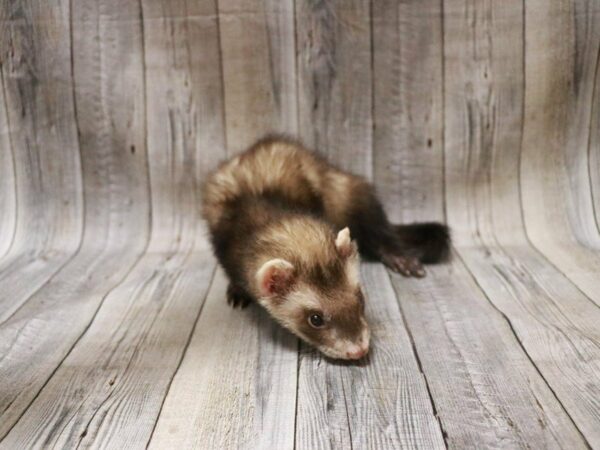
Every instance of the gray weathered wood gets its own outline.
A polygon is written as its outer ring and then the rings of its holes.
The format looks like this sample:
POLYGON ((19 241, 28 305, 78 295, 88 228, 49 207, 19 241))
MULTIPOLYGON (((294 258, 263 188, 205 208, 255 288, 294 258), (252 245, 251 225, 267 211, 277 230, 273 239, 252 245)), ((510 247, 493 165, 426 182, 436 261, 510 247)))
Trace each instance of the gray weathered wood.
MULTIPOLYGON (((204 448, 209 447, 290 448, 293 441, 296 387, 297 340, 282 330, 255 307, 247 311, 231 310, 225 300, 226 279, 220 271, 216 277, 186 354, 171 385, 150 443, 153 448, 189 447, 204 448)), ((252 4, 250 13, 235 2, 219 2, 219 24, 223 58, 223 88, 226 92, 225 98, 215 97, 215 103, 223 99, 226 112, 226 122, 221 125, 227 137, 229 150, 235 152, 243 149, 250 141, 274 126, 282 126, 284 131, 294 132, 296 119, 295 104, 293 46, 293 11, 287 3, 274 6, 269 2, 252 4), (244 51, 251 51, 256 58, 248 57, 244 51), (263 39, 273 44, 267 47, 263 39)), ((219 94, 222 90, 212 85, 206 92, 198 92, 198 98, 219 94)), ((201 13, 204 21, 213 18, 207 3, 201 13)), ((189 226, 199 226, 198 218, 189 214, 189 226)), ((207 145, 204 149, 209 156, 217 153, 207 145)), ((217 139, 212 145, 220 150, 224 145, 217 139)), ((180 120, 185 120, 185 111, 182 107, 180 120)), ((189 208, 198 208, 190 198, 189 208)), ((206 135, 198 129, 198 139, 206 135)), ((196 161, 203 153, 199 153, 190 161, 196 161)), ((195 174, 199 181, 205 172, 195 174)), ((161 217, 170 210, 159 210, 161 217)), ((207 104, 206 111, 216 108, 207 104)), ((182 240, 190 233, 182 232, 182 240)))
POLYGON ((150 444, 150 448, 293 448, 296 390, 297 339, 276 324, 256 305, 240 311, 231 308, 224 299, 228 281, 223 272, 219 270, 209 294, 184 359, 172 383, 150 444))
POLYGON ((198 314, 213 271, 214 263, 208 252, 178 252, 176 248, 172 253, 148 253, 127 279, 104 300, 91 325, 16 425, 0 444, 0 449, 50 447, 73 448, 80 445, 88 447, 115 447, 124 448, 141 447, 148 441, 173 374, 177 367, 198 314))
POLYGON ((184 1, 171 1, 167 6, 160 0, 144 0, 141 5, 144 16, 144 49, 147 138, 152 199, 152 237, 148 251, 154 252, 208 248, 200 215, 200 184, 205 174, 226 157, 223 88, 222 72, 219 63, 219 29, 216 14, 216 1, 206 1, 191 5, 184 1))
MULTIPOLYGON (((430 268, 428 277, 424 280, 406 280, 394 274, 392 279, 426 377, 449 448, 495 447, 499 443, 508 448, 522 448, 533 442, 543 448, 585 448, 585 441, 564 410, 515 337, 509 321, 489 303, 457 256, 452 266, 430 268)), ((520 336, 525 338, 528 348, 529 336, 520 336)), ((533 317, 527 316, 525 322, 531 321, 533 317)), ((484 286, 486 293, 493 291, 484 286)))
POLYGON ((227 142, 230 153, 242 151, 257 139, 266 133, 275 132, 285 132, 295 134, 297 130, 297 107, 295 57, 294 9, 292 0, 279 1, 271 0, 220 0, 218 4, 221 51, 221 62, 223 69, 224 97, 227 129, 227 142))
POLYGON ((0 448, 58 447, 249 448, 461 448, 465 447, 600 448, 599 306, 600 238, 600 3, 594 0, 474 2, 470 1, 274 0, 93 0, 47 2, 0 0, 0 448), (372 263, 362 268, 374 338, 368 362, 349 364, 327 360, 275 324, 261 309, 231 310, 224 301, 226 278, 215 266, 199 215, 200 183, 217 163, 268 131, 294 133, 342 167, 372 179, 394 221, 449 220, 456 245, 452 264, 431 268, 426 280, 405 280, 372 263))
POLYGON ((445 448, 441 430, 435 416, 424 378, 415 357, 409 336, 396 302, 396 298, 386 271, 381 265, 367 264, 363 266, 362 275, 366 297, 366 315, 370 323, 372 336, 372 347, 367 361, 359 364, 332 362, 313 350, 301 353, 298 384, 298 408, 296 420, 296 447, 309 449, 336 448, 445 448))
POLYGON ((594 124, 600 123, 600 59, 597 59, 595 77, 593 81, 594 87, 592 101, 592 109, 590 119, 589 142, 587 147, 589 154, 588 168, 591 188, 592 203, 596 225, 600 230, 600 127, 594 127, 594 124))
POLYGON ((596 2, 558 2, 542 12, 538 9, 541 3, 532 0, 526 3, 526 20, 525 39, 527 63, 526 68, 525 115, 523 119, 523 138, 521 176, 525 223, 529 238, 549 259, 600 306, 600 280, 597 274, 600 269, 600 235, 591 196, 590 173, 595 168, 588 168, 588 148, 591 134, 597 133, 598 122, 590 122, 600 45, 600 5, 596 2), (542 55, 541 49, 549 45, 554 49, 550 54, 542 55))
POLYGON ((443 200, 444 181, 443 172, 443 46, 441 2, 434 0, 415 2, 386 1, 372 2, 374 103, 373 107, 375 127, 373 135, 373 150, 374 182, 390 217, 393 221, 444 220, 443 200))
MULTIPOLYGON (((109 80, 92 76, 97 73, 96 61, 106 61, 100 71, 117 70, 119 56, 124 57, 123 45, 102 46, 108 34, 114 40, 114 32, 101 26, 89 27, 90 23, 99 24, 98 11, 78 2, 73 10, 57 22, 65 31, 60 35, 66 40, 71 33, 81 38, 66 59, 67 67, 79 81, 75 93, 76 121, 81 147, 81 163, 85 209, 83 240, 76 254, 62 269, 56 272, 55 261, 47 262, 57 274, 25 302, 11 310, 0 328, 2 347, 1 377, 11 389, 1 392, 2 415, 0 435, 4 436, 20 417, 93 320, 100 304, 113 287, 122 281, 145 248, 148 238, 148 192, 144 130, 131 125, 143 119, 143 91, 133 89, 128 85, 116 85, 109 80), (138 147, 135 155, 129 151, 131 144, 138 147), (96 94, 103 91, 109 92, 103 97, 96 94)), ((129 39, 123 39, 120 44, 131 44, 141 34, 139 28, 129 31, 129 39)), ((78 170, 62 165, 66 179, 80 176, 78 170)), ((127 60, 134 68, 137 60, 138 73, 129 71, 134 80, 141 72, 140 57, 127 60)), ((21 276, 24 285, 33 280, 21 276)), ((115 24, 107 20, 102 26, 115 24)))
MULTIPOLYGON (((597 370, 593 362, 580 367, 581 358, 593 361, 597 358, 593 343, 597 338, 593 325, 600 310, 547 260, 531 247, 524 230, 520 195, 519 170, 521 155, 523 108, 527 92, 523 63, 527 60, 528 50, 522 46, 524 11, 518 1, 512 8, 494 4, 476 14, 467 3, 449 11, 445 26, 447 32, 446 97, 446 144, 450 157, 448 167, 448 209, 450 221, 457 230, 456 239, 459 253, 488 298, 509 323, 517 339, 536 369, 560 402, 560 407, 543 408, 544 415, 553 410, 555 424, 558 417, 564 426, 572 421, 590 443, 598 439, 593 425, 597 420, 598 379, 592 374, 597 370)), ((538 426, 534 416, 512 421, 515 431, 519 429, 534 432, 538 426)), ((542 419, 546 430, 551 428, 549 419, 542 419)), ((526 393, 519 396, 521 400, 529 398, 526 393)), ((560 433, 564 438, 570 434, 560 433)))
MULTIPOLYGON (((0 44, 3 97, 2 109, 6 108, 5 122, 10 126, 9 143, 4 142, 3 169, 15 184, 13 192, 8 191, 1 196, 9 209, 12 194, 18 211, 8 211, 0 221, 10 227, 11 217, 14 231, 0 241, 10 240, 10 250, 0 264, 0 323, 17 309, 70 259, 80 243, 82 227, 82 192, 79 150, 75 121, 71 71, 63 69, 70 67, 68 2, 63 1, 50 4, 30 2, 2 3, 2 38, 0 44), (13 168, 12 176, 6 166, 12 162, 13 168)), ((4 251, 9 248, 3 243, 4 251)))
POLYGON ((365 0, 306 1, 296 1, 296 9, 299 110, 299 135, 307 145, 324 153, 340 167, 368 178, 372 178, 372 95, 370 2, 365 0))
POLYGON ((79 245, 82 226, 82 191, 79 148, 76 127, 70 62, 69 10, 67 1, 44 3, 24 1, 22 2, 2 2, 3 16, 3 38, 0 42, 3 58, 2 73, 5 106, 8 110, 7 118, 11 131, 10 137, 13 154, 17 186, 16 191, 19 208, 14 246, 15 250, 33 250, 67 254, 79 245))
MULTIPOLYGON (((16 191, 16 185, 13 150, 10 136, 11 130, 8 121, 8 111, 5 97, 4 74, 0 69, 0 181, 0 211, 2 211, 0 218, 0 259, 8 252, 13 241, 15 231, 17 214, 16 191)), ((0 12, 0 21, 7 20, 1 14, 0 12)), ((7 38, 3 37, 0 40, 7 38)))
POLYGON ((445 20, 445 122, 446 184, 448 220, 453 230, 454 242, 459 245, 478 245, 480 236, 490 234, 492 226, 514 244, 527 245, 520 214, 519 183, 519 156, 522 138, 524 87, 523 7, 519 0, 501 4, 493 3, 477 8, 465 0, 447 8, 445 20))
MULTIPOLYGON (((86 5, 74 11, 75 35, 96 23, 98 35, 86 32, 79 41, 85 49, 87 37, 98 45, 99 59, 90 54, 90 61, 85 61, 86 54, 75 54, 76 74, 79 61, 83 70, 98 70, 93 64, 104 59, 111 62, 126 55, 116 42, 138 42, 138 58, 126 60, 132 78, 116 88, 102 80, 97 84, 88 72, 77 86, 92 93, 105 92, 104 96, 89 95, 82 99, 79 115, 83 130, 83 142, 88 143, 85 132, 88 118, 91 131, 102 124, 129 127, 116 134, 107 129, 106 135, 90 133, 90 156, 97 156, 106 151, 105 159, 117 164, 123 172, 102 173, 116 182, 106 188, 128 189, 130 195, 117 195, 117 226, 129 225, 121 236, 128 241, 121 243, 113 238, 109 243, 120 245, 123 260, 127 261, 127 249, 146 242, 148 192, 152 192, 153 207, 152 234, 149 250, 122 285, 107 298, 94 323, 102 317, 123 314, 117 305, 126 304, 125 298, 133 291, 151 297, 145 311, 138 299, 139 311, 125 315, 133 322, 135 317, 144 322, 151 318, 157 301, 152 295, 165 296, 165 315, 172 302, 175 315, 181 315, 178 309, 184 308, 193 313, 201 305, 198 293, 207 288, 206 281, 198 267, 208 271, 206 251, 195 256, 190 252, 207 247, 200 235, 201 229, 194 206, 198 204, 198 183, 202 175, 219 157, 218 151, 206 152, 206 148, 223 148, 218 141, 221 118, 208 120, 202 111, 215 108, 205 94, 213 89, 213 66, 198 64, 190 53, 183 53, 181 70, 174 73, 164 69, 164 65, 152 58, 146 65, 142 45, 164 53, 160 28, 146 34, 147 40, 142 44, 141 6, 134 2, 126 10, 106 4, 100 12, 86 5), (145 90, 156 93, 152 101, 161 101, 160 89, 179 87, 178 96, 166 93, 167 102, 149 103, 153 114, 146 113, 145 90), (143 178, 147 177, 146 140, 151 157, 150 172, 153 186, 150 190, 143 178), (199 109, 198 115, 189 114, 190 122, 181 124, 182 111, 199 109), (147 84, 136 85, 133 80, 142 74, 147 65, 147 75, 142 77, 147 84), (156 130, 145 138, 144 119, 156 130), (155 274, 152 268, 164 264, 168 270, 163 274, 155 274), (184 85, 191 85, 189 78, 194 78, 193 90, 187 94, 184 85), (178 289, 179 282, 186 286, 182 294, 178 289), (135 198, 136 191, 147 199, 135 198), (129 98, 130 108, 122 108, 129 98), (100 109, 93 99, 100 98, 100 109), (104 113, 99 116, 94 113, 99 109, 104 113), (197 269, 184 270, 183 265, 197 269), (168 133, 161 132, 161 123, 168 133), (107 40, 113 44, 105 49, 107 40), (135 233, 135 240, 127 233, 135 233)), ((52 405, 58 393, 65 400, 64 415, 50 418, 26 414, 20 423, 43 421, 51 427, 63 427, 66 432, 42 439, 72 444, 81 440, 98 445, 106 439, 130 444, 148 440, 152 428, 137 427, 139 423, 153 423, 158 414, 165 391, 178 362, 177 351, 182 351, 192 326, 190 322, 186 327, 176 327, 171 337, 165 335, 170 331, 159 327, 146 331, 164 336, 156 341, 173 340, 174 344, 168 351, 171 358, 160 370, 146 373, 147 382, 156 388, 152 395, 142 391, 137 396, 131 393, 131 386, 124 382, 127 395, 149 398, 138 405, 144 410, 119 422, 119 427, 105 426, 111 420, 86 423, 93 418, 111 416, 111 411, 94 406, 105 394, 105 373, 97 374, 95 387, 86 407, 82 407, 76 395, 60 391, 60 386, 81 383, 80 373, 58 370, 53 379, 62 382, 54 389, 52 384, 39 394, 37 401, 52 405), (86 413, 76 415, 82 408, 86 413)), ((90 343, 88 336, 96 329, 92 327, 68 357, 82 367, 92 363, 85 358, 98 352, 127 359, 129 348, 107 334, 105 340, 95 337, 90 343), (109 350, 90 350, 95 346, 109 350)), ((141 361, 162 350, 138 342, 146 333, 143 325, 132 338, 141 361)), ((217 35, 214 18, 206 25, 183 27, 198 32, 206 31, 205 38, 217 35)), ((27 425, 15 428, 6 441, 22 442, 27 425)), ((111 226, 92 216, 91 224, 110 230, 111 226)), ((156 7, 150 1, 144 5, 151 21, 156 7)), ((102 168, 102 160, 92 162, 89 170, 102 168)), ((134 374, 141 369, 132 362, 126 365, 134 374)), ((115 269, 114 260, 103 261, 107 269, 115 269)), ((122 63, 99 70, 118 70, 122 63)), ((174 25, 180 24, 165 20, 164 28, 174 25)), ((110 209, 110 204, 104 204, 100 211, 110 209)), ((119 393, 114 393, 115 402, 120 402, 119 393)), ((101 406, 113 401, 106 397, 101 406)), ((123 379, 132 376, 125 370, 123 379)), ((38 434, 27 439, 41 439, 38 434)), ((87 301, 94 302, 93 294, 87 301)))
POLYGON ((510 323, 530 359, 589 443, 598 442, 600 438, 598 424, 600 420, 600 381, 598 377, 600 354, 597 343, 600 338, 598 326, 600 319, 600 309, 559 272, 536 253, 523 248, 504 250, 483 248, 462 250, 471 269, 489 298, 510 323))

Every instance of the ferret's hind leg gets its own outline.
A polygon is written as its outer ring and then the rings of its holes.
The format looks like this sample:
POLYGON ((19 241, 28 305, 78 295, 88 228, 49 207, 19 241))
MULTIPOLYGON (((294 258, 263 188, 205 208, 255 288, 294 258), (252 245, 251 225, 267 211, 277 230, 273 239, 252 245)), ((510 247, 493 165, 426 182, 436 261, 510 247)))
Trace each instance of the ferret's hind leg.
POLYGON ((423 264, 440 262, 448 258, 450 240, 448 228, 441 223, 422 223, 403 225, 397 225, 390 223, 381 203, 377 197, 373 186, 365 180, 351 175, 337 172, 333 176, 333 181, 325 192, 326 213, 331 222, 339 228, 349 226, 352 237, 357 241, 360 253, 365 259, 378 260, 394 271, 406 276, 422 277, 426 275, 423 264))
POLYGON ((239 307, 243 309, 244 308, 254 301, 251 295, 246 292, 245 290, 234 283, 230 282, 226 292, 227 300, 228 304, 235 308, 239 307))
POLYGON ((382 247, 382 261, 389 267, 406 276, 422 277, 426 274, 422 264, 434 264, 448 260, 450 252, 450 233, 448 227, 440 223, 431 222, 396 225, 392 225, 395 237, 392 245, 382 247))
POLYGON ((382 263, 392 270, 406 277, 415 277, 420 278, 424 277, 426 273, 422 263, 417 257, 401 255, 396 252, 388 252, 384 250, 381 255, 381 259, 382 263))
POLYGON ((441 223, 433 222, 417 223, 393 225, 394 231, 400 248, 404 249, 408 255, 415 256, 424 264, 432 264, 447 261, 450 255, 450 232, 447 226, 441 223))
POLYGON ((348 225, 351 234, 358 244, 361 255, 368 260, 378 260, 385 264, 388 268, 405 276, 422 277, 426 275, 418 253, 412 252, 410 246, 406 246, 396 226, 390 223, 381 203, 377 197, 373 188, 366 180, 350 175, 338 175, 345 177, 350 195, 341 196, 341 202, 330 201, 341 213, 332 220, 339 227, 348 225))

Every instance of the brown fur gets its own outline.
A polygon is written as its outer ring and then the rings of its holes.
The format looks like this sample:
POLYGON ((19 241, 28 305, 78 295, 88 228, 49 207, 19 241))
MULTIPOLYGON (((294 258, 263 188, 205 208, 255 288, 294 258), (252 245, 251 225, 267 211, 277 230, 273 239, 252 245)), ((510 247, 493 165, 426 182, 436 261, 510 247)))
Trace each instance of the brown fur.
POLYGON ((368 343, 368 329, 363 314, 364 305, 358 278, 358 250, 367 258, 379 259, 395 270, 419 276, 423 273, 419 258, 436 260, 436 251, 442 255, 447 245, 447 232, 440 224, 427 224, 425 228, 439 234, 439 242, 432 243, 420 232, 422 225, 412 225, 408 236, 403 235, 404 228, 390 224, 370 185, 363 178, 340 171, 296 141, 287 138, 269 137, 259 141, 244 153, 222 164, 204 183, 202 214, 208 223, 215 252, 231 281, 227 297, 234 306, 256 300, 285 326, 330 356, 351 357, 368 343), (310 315, 316 313, 322 315, 328 326, 317 329, 309 323, 310 315), (350 241, 348 231, 340 232, 347 226, 358 245, 350 241))
POLYGON ((245 152, 220 165, 203 186, 203 215, 210 225, 214 226, 218 223, 227 202, 241 195, 250 193, 260 195, 265 192, 275 190, 281 191, 290 203, 309 207, 318 198, 321 202, 325 219, 340 229, 346 225, 351 204, 355 197, 368 183, 361 177, 344 173, 327 163, 323 158, 308 150, 298 142, 288 138, 274 136, 261 139, 245 152))
POLYGON ((203 186, 203 215, 211 227, 216 226, 221 218, 227 203, 243 194, 260 195, 267 191, 279 190, 292 203, 307 205, 314 201, 314 197, 323 191, 323 177, 327 170, 325 163, 298 143, 288 139, 270 137, 259 141, 244 153, 220 165, 203 186))

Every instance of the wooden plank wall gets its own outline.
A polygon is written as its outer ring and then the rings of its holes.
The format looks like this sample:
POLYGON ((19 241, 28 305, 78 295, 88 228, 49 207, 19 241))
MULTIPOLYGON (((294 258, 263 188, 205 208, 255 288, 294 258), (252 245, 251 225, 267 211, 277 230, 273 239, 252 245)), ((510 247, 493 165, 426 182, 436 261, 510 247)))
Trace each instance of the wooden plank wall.
POLYGON ((0 448, 58 447, 341 448, 600 447, 600 113, 600 4, 595 0, 446 1, 442 0, 100 0, 0 1, 0 448), (275 131, 297 135, 342 167, 372 179, 395 221, 445 220, 452 226, 455 243, 452 264, 431 268, 426 280, 406 280, 373 263, 362 268, 376 348, 367 367, 331 363, 275 325, 261 310, 232 311, 224 301, 226 281, 209 250, 198 207, 201 180, 221 159, 241 151, 262 134, 275 131))

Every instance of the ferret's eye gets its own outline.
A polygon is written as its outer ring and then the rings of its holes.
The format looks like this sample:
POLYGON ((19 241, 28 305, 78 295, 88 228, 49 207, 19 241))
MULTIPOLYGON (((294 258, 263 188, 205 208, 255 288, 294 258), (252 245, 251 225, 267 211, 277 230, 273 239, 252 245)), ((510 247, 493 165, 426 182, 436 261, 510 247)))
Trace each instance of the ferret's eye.
POLYGON ((309 320, 308 320, 310 325, 315 328, 320 328, 324 326, 324 321, 323 317, 319 314, 318 313, 314 313, 309 316, 309 320))

